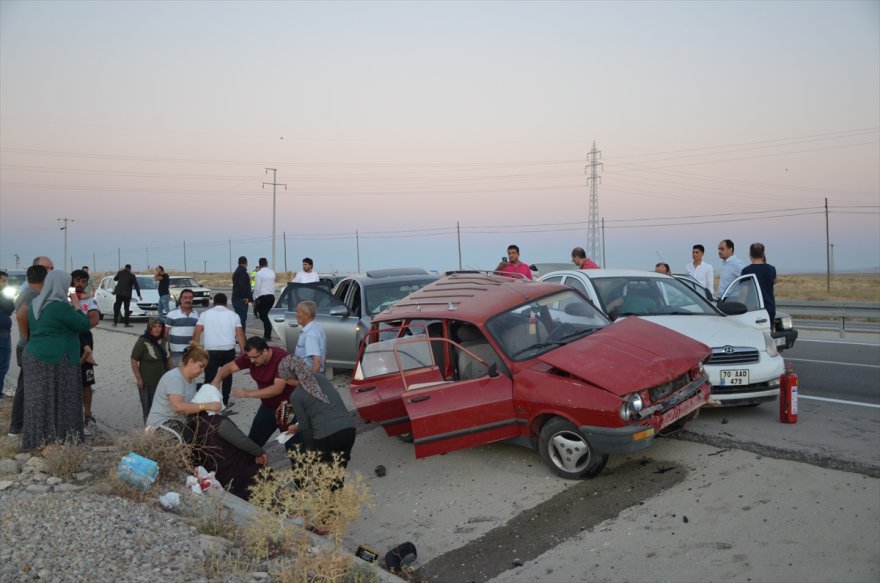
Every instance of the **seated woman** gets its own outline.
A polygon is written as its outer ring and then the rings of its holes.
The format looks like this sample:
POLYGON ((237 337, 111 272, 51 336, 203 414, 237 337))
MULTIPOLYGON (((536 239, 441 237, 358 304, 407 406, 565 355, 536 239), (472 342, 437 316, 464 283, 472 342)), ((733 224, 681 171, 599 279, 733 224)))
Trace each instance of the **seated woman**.
MULTIPOLYGON (((229 419, 218 413, 207 411, 203 411, 190 417, 189 426, 193 436, 193 452, 194 462, 209 471, 215 472, 216 479, 233 494, 245 500, 249 499, 249 489, 262 467, 266 465, 268 458, 263 448, 252 441, 229 419)), ((217 388, 209 384, 204 384, 198 391, 192 400, 193 404, 208 405, 222 400, 222 395, 217 388)))
POLYGON ((179 366, 168 371, 161 378, 156 389, 152 405, 146 421, 148 429, 161 427, 170 428, 186 441, 190 441, 192 436, 186 423, 186 415, 197 414, 203 411, 219 412, 222 408, 221 400, 208 403, 191 403, 192 398, 196 395, 196 378, 203 373, 209 358, 208 353, 199 345, 191 342, 185 351, 179 366))
POLYGON ((342 467, 347 467, 356 435, 353 419, 332 383, 321 373, 312 373, 308 364, 301 358, 294 355, 288 355, 278 364, 278 376, 296 387, 288 398, 294 410, 295 423, 288 426, 287 433, 302 434, 305 449, 320 452, 322 462, 332 463, 334 453, 340 454, 342 467))

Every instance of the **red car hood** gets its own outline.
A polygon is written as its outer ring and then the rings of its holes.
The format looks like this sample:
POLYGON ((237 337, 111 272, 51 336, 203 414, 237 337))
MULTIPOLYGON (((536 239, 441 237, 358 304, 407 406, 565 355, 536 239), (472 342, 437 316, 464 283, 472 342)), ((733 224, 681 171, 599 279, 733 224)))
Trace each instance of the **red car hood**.
POLYGON ((679 377, 696 366, 711 354, 711 350, 706 346, 685 336, 653 323, 637 318, 625 318, 587 337, 556 349, 538 357, 541 361, 582 379, 598 387, 620 396, 659 385, 679 377))

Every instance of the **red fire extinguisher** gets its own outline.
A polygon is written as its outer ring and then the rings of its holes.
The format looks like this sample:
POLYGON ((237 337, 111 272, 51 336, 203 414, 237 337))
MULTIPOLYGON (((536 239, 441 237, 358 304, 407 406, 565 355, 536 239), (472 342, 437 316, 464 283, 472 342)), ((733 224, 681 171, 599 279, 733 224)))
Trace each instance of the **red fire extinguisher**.
POLYGON ((798 375, 794 372, 791 362, 785 362, 785 371, 780 378, 780 422, 785 423, 796 423, 798 418, 798 375))

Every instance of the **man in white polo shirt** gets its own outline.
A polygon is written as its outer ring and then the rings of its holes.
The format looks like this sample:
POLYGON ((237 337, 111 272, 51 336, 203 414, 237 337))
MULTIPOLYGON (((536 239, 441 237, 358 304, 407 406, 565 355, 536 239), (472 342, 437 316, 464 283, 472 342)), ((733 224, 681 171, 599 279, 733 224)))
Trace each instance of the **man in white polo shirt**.
POLYGON ((179 305, 176 309, 172 310, 165 316, 166 336, 169 340, 172 358, 175 366, 179 366, 184 350, 192 339, 200 315, 193 307, 193 293, 191 289, 187 288, 181 291, 179 295, 179 305))
MULTIPOLYGON (((209 381, 215 377, 217 370, 235 359, 235 346, 237 345, 244 354, 245 336, 241 326, 241 319, 235 312, 227 308, 227 296, 223 293, 217 293, 214 297, 214 307, 202 313, 195 328, 193 340, 201 343, 209 354, 209 362, 205 369, 205 378, 209 381)), ((224 406, 228 406, 229 398, 232 386, 232 375, 223 380, 222 391, 224 406)))

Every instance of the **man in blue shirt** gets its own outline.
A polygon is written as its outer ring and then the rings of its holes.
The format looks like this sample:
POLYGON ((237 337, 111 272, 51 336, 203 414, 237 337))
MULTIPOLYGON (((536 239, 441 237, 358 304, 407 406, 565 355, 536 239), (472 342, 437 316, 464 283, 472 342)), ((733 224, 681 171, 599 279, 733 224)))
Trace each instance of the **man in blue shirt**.
MULTIPOLYGON (((740 276, 745 265, 739 258, 734 255, 734 243, 729 239, 725 239, 720 242, 718 246, 718 253, 719 257, 723 262, 719 275, 719 282, 716 297, 720 297, 727 289, 730 284, 740 276)), ((727 297, 732 297, 736 296, 737 291, 736 286, 727 297)))
POLYGON ((302 328, 295 350, 295 355, 304 359, 309 365, 313 373, 323 373, 325 369, 326 351, 327 343, 325 331, 314 321, 317 313, 317 304, 312 301, 302 301, 297 305, 296 312, 297 322, 302 328))

